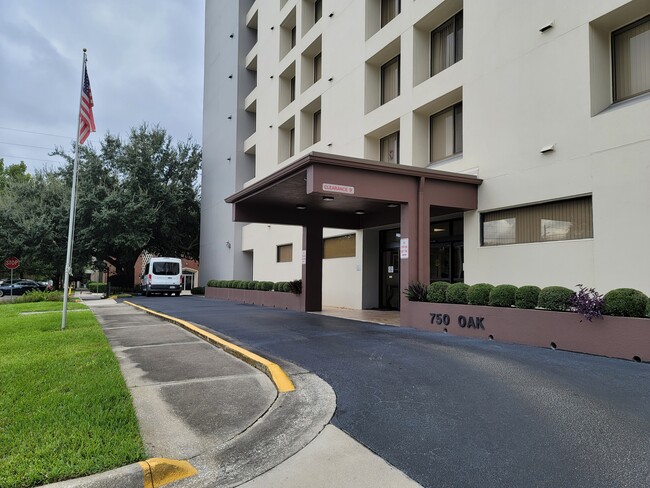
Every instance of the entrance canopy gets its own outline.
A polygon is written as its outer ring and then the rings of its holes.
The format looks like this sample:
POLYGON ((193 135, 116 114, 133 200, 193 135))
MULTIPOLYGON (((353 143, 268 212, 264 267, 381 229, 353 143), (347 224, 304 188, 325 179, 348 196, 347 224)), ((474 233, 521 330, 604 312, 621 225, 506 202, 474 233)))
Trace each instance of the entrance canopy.
POLYGON ((419 203, 430 206, 430 216, 477 209, 477 188, 483 181, 473 176, 434 170, 376 162, 322 153, 311 153, 306 156, 227 198, 225 202, 233 204, 233 221, 307 226, 317 220, 324 227, 352 229, 360 229, 400 223, 400 204, 419 203))
MULTIPOLYGON (((360 229, 399 224, 401 237, 400 246, 400 288, 405 289, 411 281, 427 282, 429 278, 429 259, 430 219, 435 216, 477 209, 477 188, 483 181, 473 176, 420 168, 375 162, 322 153, 311 153, 224 200, 233 205, 233 221, 242 222, 294 225, 303 226, 303 310, 308 311, 321 311, 323 228, 360 229)), ((406 299, 402 297, 401 307, 407 306, 406 299)))

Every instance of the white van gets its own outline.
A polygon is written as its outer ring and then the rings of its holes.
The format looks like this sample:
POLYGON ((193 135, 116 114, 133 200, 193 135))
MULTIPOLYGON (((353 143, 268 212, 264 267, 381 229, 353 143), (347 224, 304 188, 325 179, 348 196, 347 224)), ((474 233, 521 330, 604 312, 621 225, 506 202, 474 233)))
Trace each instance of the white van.
POLYGON ((149 296, 154 293, 180 295, 182 290, 182 264, 181 259, 166 257, 152 257, 145 267, 144 272, 141 278, 141 291, 145 296, 149 296))

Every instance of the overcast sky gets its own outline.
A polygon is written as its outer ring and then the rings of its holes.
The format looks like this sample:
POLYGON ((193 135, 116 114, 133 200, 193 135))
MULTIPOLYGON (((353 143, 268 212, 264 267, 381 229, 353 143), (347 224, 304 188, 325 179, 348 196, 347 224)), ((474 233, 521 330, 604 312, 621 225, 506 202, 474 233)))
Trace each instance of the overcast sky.
POLYGON ((97 147, 107 131, 127 138, 130 128, 146 122, 164 127, 175 141, 191 138, 201 145, 203 78, 204 0, 0 0, 0 155, 6 166, 25 160, 31 173, 36 168, 59 167, 61 159, 47 155, 58 145, 71 152, 71 143, 76 139, 83 47, 88 49, 88 70, 94 101, 94 116, 97 129, 86 141, 97 147))

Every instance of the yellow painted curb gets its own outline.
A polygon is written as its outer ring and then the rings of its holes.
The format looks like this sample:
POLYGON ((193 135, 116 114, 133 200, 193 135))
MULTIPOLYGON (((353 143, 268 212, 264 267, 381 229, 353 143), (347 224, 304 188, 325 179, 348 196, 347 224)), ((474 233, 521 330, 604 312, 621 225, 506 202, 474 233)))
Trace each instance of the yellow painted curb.
POLYGON ((156 488, 177 480, 183 479, 197 474, 199 472, 187 461, 183 461, 161 458, 152 458, 139 463, 144 473, 144 488, 156 488))
POLYGON ((128 301, 123 301, 127 304, 176 324, 197 335, 210 343, 239 358, 263 372, 272 380, 275 385, 278 392, 290 392, 295 390, 294 384, 280 366, 264 358, 241 347, 227 341, 194 325, 189 322, 155 311, 128 301))

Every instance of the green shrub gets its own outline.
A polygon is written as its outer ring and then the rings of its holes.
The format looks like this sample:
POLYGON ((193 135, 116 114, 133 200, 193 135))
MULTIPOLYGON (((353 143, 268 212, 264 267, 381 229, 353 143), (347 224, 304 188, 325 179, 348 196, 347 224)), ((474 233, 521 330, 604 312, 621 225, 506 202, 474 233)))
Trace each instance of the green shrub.
POLYGON ((468 304, 475 305, 488 305, 489 301, 490 293, 493 290, 494 286, 490 284, 484 283, 479 283, 470 286, 467 291, 467 300, 468 304))
POLYGON ((646 312, 646 316, 649 317, 650 317, 650 299, 649 297, 647 301, 646 312))
POLYGON ((455 283, 450 285, 447 289, 446 298, 446 303, 459 304, 468 304, 467 293, 469 285, 462 283, 455 283))
POLYGON ((207 285, 207 287, 217 287, 221 286, 219 284, 220 282, 221 281, 212 279, 213 280, 208 280, 207 285))
POLYGON ((247 284, 247 289, 252 290, 258 289, 256 287, 256 286, 258 282, 259 281, 249 281, 247 284))
POLYGON ((603 314, 608 315, 631 317, 644 317, 646 314, 646 309, 648 305, 648 297, 641 291, 629 288, 620 288, 612 290, 604 295, 604 305, 603 314))
POLYGON ((538 306, 545 309, 553 311, 566 311, 570 310, 570 298, 574 295, 573 291, 565 287, 557 286, 550 286, 542 289, 539 294, 538 302, 538 306))
POLYGON ((539 295, 541 290, 538 286, 530 285, 525 285, 517 289, 515 296, 515 307, 523 309, 533 309, 537 306, 539 299, 539 295))
POLYGON ((408 286, 403 292, 406 297, 409 301, 426 302, 427 300, 427 287, 423 284, 419 282, 411 282, 408 286))
POLYGON ((511 307, 515 305, 516 295, 518 289, 515 285, 501 284, 503 285, 498 285, 490 292, 489 299, 489 305, 497 307, 511 307))
POLYGON ((282 289, 281 291, 284 292, 288 293, 291 292, 291 287, 289 282, 283 282, 282 289))
POLYGON ((284 292, 284 285, 288 282, 279 281, 281 282, 275 282, 273 286, 273 291, 282 292, 284 292))
POLYGON ((14 303, 25 303, 42 302, 63 301, 63 291, 49 291, 31 290, 22 295, 17 297, 14 301, 14 303))
POLYGON ((204 295, 205 293, 205 288, 203 287, 195 287, 190 290, 192 295, 204 295))
POLYGON ((427 288, 427 301, 437 303, 444 303, 446 300, 446 292, 451 283, 443 281, 436 282, 432 282, 427 288))
POLYGON ((270 281, 263 281, 259 284, 261 284, 261 288, 259 288, 263 291, 269 291, 273 290, 274 283, 270 281))
POLYGON ((96 282, 89 282, 86 286, 90 292, 95 293, 106 293, 107 284, 106 283, 96 282))

